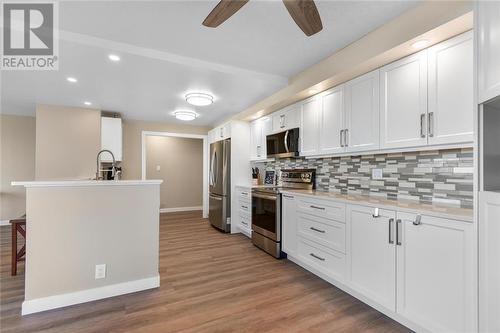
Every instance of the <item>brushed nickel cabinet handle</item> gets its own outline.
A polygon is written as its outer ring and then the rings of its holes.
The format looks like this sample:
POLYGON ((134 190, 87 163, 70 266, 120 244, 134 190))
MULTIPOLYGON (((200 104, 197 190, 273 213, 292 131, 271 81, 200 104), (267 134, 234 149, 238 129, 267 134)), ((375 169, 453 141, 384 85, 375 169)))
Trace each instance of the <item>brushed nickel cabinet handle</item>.
POLYGON ((379 208, 375 208, 374 211, 374 213, 372 215, 373 218, 379 218, 380 216, 379 212, 379 208))
POLYGON ((311 256, 319 260, 324 261, 325 261, 325 258, 323 258, 314 254, 315 253, 310 253, 310 257, 311 256))
POLYGON ((425 130, 425 124, 424 126, 425 118, 425 113, 422 113, 420 116, 420 134, 421 138, 425 138, 426 137, 425 130))
POLYGON ((283 194, 283 197, 290 199, 293 199, 295 197, 283 194))
POLYGON ((310 231, 311 230, 321 233, 325 233, 325 230, 321 230, 313 227, 310 227, 310 231))
POLYGON ((391 218, 389 220, 388 230, 389 228, 389 235, 388 239, 389 244, 394 244, 394 242, 392 234, 393 234, 392 230, 392 226, 394 222, 394 220, 395 219, 391 218))
POLYGON ((323 207, 319 207, 314 205, 310 205, 310 208, 321 210, 325 210, 325 208, 323 207))
POLYGON ((348 137, 348 131, 350 130, 346 129, 344 131, 344 146, 347 147, 349 146, 348 137))
POLYGON ((415 219, 415 221, 413 221, 413 225, 420 225, 421 223, 421 217, 422 219, 421 215, 417 215, 415 219))
POLYGON ((400 234, 401 230, 401 223, 402 223, 401 219, 397 219, 396 222, 396 245, 402 245, 402 243, 401 241, 402 235, 400 234))
POLYGON ((428 122, 428 133, 429 137, 433 137, 434 135, 434 112, 430 112, 428 116, 429 117, 428 122))
POLYGON ((344 147, 343 142, 343 136, 344 130, 342 130, 344 129, 340 130, 340 134, 339 139, 340 147, 344 147))

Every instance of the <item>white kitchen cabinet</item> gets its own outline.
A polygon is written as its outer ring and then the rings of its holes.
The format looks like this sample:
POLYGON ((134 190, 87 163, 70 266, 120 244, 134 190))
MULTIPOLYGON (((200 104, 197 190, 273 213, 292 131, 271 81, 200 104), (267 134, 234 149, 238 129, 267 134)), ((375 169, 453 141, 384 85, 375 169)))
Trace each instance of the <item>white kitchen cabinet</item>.
POLYGON ((396 308, 396 253, 393 232, 396 214, 392 211, 379 210, 378 215, 374 215, 374 208, 354 205, 347 205, 347 212, 348 234, 347 241, 348 251, 349 283, 350 287, 365 296, 382 305, 393 312, 396 308))
MULTIPOLYGON (((114 156, 116 161, 122 161, 122 118, 101 117, 101 149, 106 149, 111 151, 114 156)), ((101 162, 112 162, 112 158, 111 154, 107 153, 102 153, 101 158, 101 162)))
POLYGON ((218 141, 227 139, 231 137, 231 124, 232 123, 228 122, 213 129, 209 131, 208 136, 209 143, 212 143, 218 141))
POLYGON ((280 132, 299 127, 300 125, 300 104, 294 104, 281 110, 276 112, 271 115, 272 119, 272 133, 280 132))
POLYGON ((473 33, 470 31, 436 45, 428 49, 428 127, 427 132, 429 145, 453 144, 473 141, 473 115, 474 111, 473 98, 474 87, 473 82, 473 33))
POLYGON ((266 159, 267 157, 266 136, 270 133, 272 122, 270 117, 264 117, 251 122, 251 159, 255 161, 255 160, 259 160, 266 159))
POLYGON ((282 224, 283 228, 282 237, 282 248, 284 252, 291 256, 295 256, 297 251, 297 222, 296 201, 295 196, 288 194, 282 194, 282 224))
POLYGON ((343 142, 345 136, 343 135, 345 130, 344 121, 344 86, 340 85, 320 95, 321 101, 320 109, 318 110, 319 140, 317 154, 332 154, 339 153, 344 151, 345 142, 343 142))
POLYGON ((390 64, 380 69, 380 78, 381 82, 380 87, 381 94, 380 101, 381 106, 380 115, 380 128, 381 148, 403 148, 421 146, 427 145, 427 133, 426 129, 427 115, 427 49, 390 64))
POLYGON ((478 71, 478 100, 479 104, 487 101, 500 95, 500 2, 496 1, 476 1, 476 9, 477 14, 475 24, 477 28, 477 35, 478 39, 477 43, 478 71))
POLYGON ((345 94, 344 104, 345 106, 345 124, 344 143, 347 152, 359 152, 379 149, 380 107, 379 103, 380 89, 380 74, 379 70, 375 70, 346 83, 344 88, 345 94))
POLYGON ((317 154, 319 146, 319 133, 318 129, 319 123, 319 117, 321 110, 321 105, 320 101, 317 97, 313 97, 303 102, 301 106, 301 117, 300 148, 300 155, 303 156, 313 155, 317 154))
POLYGON ((235 190, 237 197, 236 201, 238 206, 237 209, 237 214, 234 219, 240 232, 244 234, 248 237, 251 237, 251 216, 252 212, 251 201, 251 187, 236 186, 235 190))
POLYGON ((474 258, 475 254, 473 225, 469 223, 424 216, 418 222, 416 214, 398 213, 397 218, 397 280, 397 313, 427 329, 432 332, 471 332, 476 331, 477 323, 475 315, 476 299, 476 290, 474 258))
POLYGON ((479 197, 479 253, 479 332, 500 332, 500 240, 500 225, 499 221, 500 211, 500 192, 486 192, 481 191, 479 197))

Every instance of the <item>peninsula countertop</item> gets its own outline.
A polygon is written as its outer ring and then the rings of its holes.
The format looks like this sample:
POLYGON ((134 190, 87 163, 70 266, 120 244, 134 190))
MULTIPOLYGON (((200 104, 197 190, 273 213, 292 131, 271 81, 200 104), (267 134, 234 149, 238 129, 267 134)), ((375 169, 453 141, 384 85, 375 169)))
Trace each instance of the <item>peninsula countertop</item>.
POLYGON ((101 180, 98 181, 94 180, 49 180, 47 181, 15 181, 10 184, 13 186, 36 187, 75 187, 98 186, 126 186, 149 185, 160 185, 164 180, 101 180))
POLYGON ((284 188, 280 192, 323 199, 328 199, 349 204, 355 204, 375 207, 378 208, 418 214, 422 214, 437 217, 464 221, 469 222, 473 222, 473 209, 469 208, 463 208, 451 205, 433 203, 433 204, 422 203, 417 201, 400 199, 394 200, 367 195, 343 194, 318 190, 304 190, 284 188))

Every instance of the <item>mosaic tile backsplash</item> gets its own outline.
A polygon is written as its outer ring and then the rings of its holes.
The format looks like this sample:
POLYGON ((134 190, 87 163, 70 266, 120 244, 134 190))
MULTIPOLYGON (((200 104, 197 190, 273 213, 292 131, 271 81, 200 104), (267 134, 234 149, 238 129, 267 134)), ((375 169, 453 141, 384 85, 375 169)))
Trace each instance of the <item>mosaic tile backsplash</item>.
POLYGON ((371 195, 384 197, 388 199, 408 199, 428 203, 439 203, 450 204, 467 208, 473 208, 473 151, 471 147, 464 149, 456 149, 356 156, 317 158, 297 158, 279 159, 269 162, 257 162, 253 164, 262 170, 276 170, 298 168, 316 168, 316 189, 321 190, 342 193, 371 195), (372 172, 374 168, 383 170, 383 179, 372 179, 372 172))

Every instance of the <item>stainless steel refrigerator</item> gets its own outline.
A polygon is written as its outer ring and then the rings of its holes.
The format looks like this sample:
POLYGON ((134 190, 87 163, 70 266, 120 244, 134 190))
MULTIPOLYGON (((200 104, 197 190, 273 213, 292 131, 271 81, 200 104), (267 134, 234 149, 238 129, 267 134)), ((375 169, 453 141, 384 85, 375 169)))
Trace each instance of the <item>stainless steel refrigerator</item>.
POLYGON ((227 139, 210 144, 209 187, 209 222, 215 227, 225 232, 230 232, 231 204, 230 159, 231 143, 230 139, 227 139))

